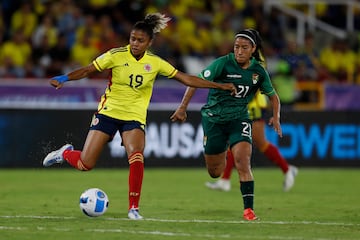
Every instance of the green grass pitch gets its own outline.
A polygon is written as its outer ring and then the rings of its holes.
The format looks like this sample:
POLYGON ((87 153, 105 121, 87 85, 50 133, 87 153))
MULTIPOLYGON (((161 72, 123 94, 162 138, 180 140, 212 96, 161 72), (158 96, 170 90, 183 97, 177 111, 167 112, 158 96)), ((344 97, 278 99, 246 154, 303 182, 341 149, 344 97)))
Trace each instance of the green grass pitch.
POLYGON ((127 169, 95 169, 89 172, 81 172, 68 168, 51 168, 49 169, 0 169, 0 240, 19 240, 34 239, 38 240, 73 239, 79 240, 84 239, 118 239, 154 240, 201 239, 300 240, 327 240, 360 239, 360 178, 359 169, 338 169, 300 168, 294 189, 287 193, 282 192, 283 175, 279 169, 271 168, 255 168, 255 212, 261 220, 252 222, 242 221, 242 212, 243 206, 238 183, 238 177, 233 171, 232 190, 228 192, 213 191, 206 188, 204 182, 210 180, 205 169, 201 168, 178 169, 166 168, 146 168, 141 199, 141 213, 145 219, 141 221, 132 221, 127 219, 127 169), (79 208, 79 196, 86 188, 97 187, 103 189, 110 198, 109 210, 101 217, 91 218, 84 215, 79 208))

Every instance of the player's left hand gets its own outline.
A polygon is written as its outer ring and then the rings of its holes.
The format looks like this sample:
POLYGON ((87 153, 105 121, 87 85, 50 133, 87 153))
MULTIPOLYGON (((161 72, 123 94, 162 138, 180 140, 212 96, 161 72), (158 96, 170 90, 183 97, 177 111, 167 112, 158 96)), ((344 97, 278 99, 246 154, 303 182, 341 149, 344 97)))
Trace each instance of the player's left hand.
POLYGON ((278 118, 271 117, 269 120, 269 125, 272 125, 275 132, 281 137, 282 137, 282 131, 280 121, 278 118))

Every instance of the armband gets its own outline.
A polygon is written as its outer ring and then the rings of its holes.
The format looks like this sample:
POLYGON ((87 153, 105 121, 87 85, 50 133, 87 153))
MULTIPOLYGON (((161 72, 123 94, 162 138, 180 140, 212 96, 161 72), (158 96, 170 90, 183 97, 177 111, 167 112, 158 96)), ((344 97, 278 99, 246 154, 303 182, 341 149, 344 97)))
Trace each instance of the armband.
POLYGON ((63 83, 69 80, 69 77, 66 75, 59 75, 61 76, 56 76, 51 79, 57 80, 59 83, 63 83))

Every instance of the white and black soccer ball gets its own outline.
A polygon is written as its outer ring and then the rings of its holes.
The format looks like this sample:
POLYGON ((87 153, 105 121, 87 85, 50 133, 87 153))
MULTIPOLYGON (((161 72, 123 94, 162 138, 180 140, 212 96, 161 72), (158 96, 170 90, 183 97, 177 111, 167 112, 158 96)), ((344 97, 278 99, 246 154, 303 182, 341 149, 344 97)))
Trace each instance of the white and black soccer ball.
POLYGON ((86 190, 81 194, 80 198, 80 202, 79 204, 81 209, 83 213, 90 217, 95 217, 103 215, 106 211, 108 207, 109 203, 109 200, 107 194, 102 190, 98 188, 91 188, 86 190))

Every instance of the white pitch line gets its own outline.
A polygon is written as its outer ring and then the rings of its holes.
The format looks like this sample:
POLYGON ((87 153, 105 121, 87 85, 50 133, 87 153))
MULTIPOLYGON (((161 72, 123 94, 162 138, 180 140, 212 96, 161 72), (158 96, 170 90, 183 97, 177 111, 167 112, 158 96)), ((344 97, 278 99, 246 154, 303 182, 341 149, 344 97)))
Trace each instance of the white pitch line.
MULTIPOLYGON (((165 219, 149 218, 145 218, 139 221, 163 222, 174 223, 206 223, 229 224, 261 224, 284 225, 314 225, 337 226, 360 226, 360 223, 352 223, 330 222, 308 221, 264 221, 260 220, 256 221, 247 221, 241 220, 237 221, 227 220, 218 220, 196 219, 165 219)), ((24 218, 33 219, 61 219, 66 220, 77 219, 77 217, 55 216, 47 216, 25 215, 0 215, 0 218, 24 218)), ((107 220, 114 221, 134 221, 127 218, 123 218, 101 217, 107 220)))
POLYGON ((154 231, 150 231, 136 230, 138 231, 133 230, 115 229, 91 229, 86 231, 95 232, 103 232, 101 233, 110 232, 128 233, 133 234, 151 235, 170 236, 179 236, 183 237, 212 238, 217 238, 215 239, 224 238, 233 238, 233 236, 227 234, 221 235, 201 234, 195 234, 180 232, 170 232, 154 231))
POLYGON ((28 229, 24 227, 14 227, 4 226, 0 226, 0 230, 9 230, 14 231, 12 230, 22 231, 28 229))
MULTIPOLYGON (((243 220, 237 221, 215 220, 198 219, 186 220, 178 220, 164 219, 146 218, 145 221, 165 222, 184 223, 206 223, 239 224, 263 224, 284 225, 322 225, 343 226, 360 226, 360 222, 359 224, 355 223, 345 223, 329 222, 307 221, 261 221, 263 220, 255 221, 247 221, 243 220)), ((122 218, 113 218, 115 220, 125 220, 122 218)), ((112 218, 107 218, 107 219, 112 220, 112 218)), ((129 219, 124 219, 127 220, 129 219)))
MULTIPOLYGON (((197 234, 181 232, 172 232, 154 231, 136 230, 114 229, 86 229, 85 232, 104 233, 125 233, 137 235, 143 235, 164 236, 175 237, 177 236, 182 237, 200 239, 198 238, 213 239, 235 239, 240 237, 236 235, 224 234, 215 235, 209 234, 197 234)), ((33 228, 25 227, 15 227, 1 226, 0 224, 0 230, 8 230, 13 232, 14 230, 19 231, 28 231, 35 230, 40 231, 63 232, 68 232, 77 231, 77 229, 65 228, 47 228, 42 226, 38 226, 33 228)), ((268 236, 264 238, 264 236, 246 236, 246 239, 250 239, 259 240, 257 239, 266 240, 300 240, 304 239, 301 237, 287 236, 289 237, 280 236, 276 236, 268 236)), ((312 238, 308 240, 332 240, 334 239, 322 238, 312 238)), ((240 238, 244 238, 241 235, 240 238)))
POLYGON ((65 219, 63 220, 71 219, 75 219, 75 217, 71 217, 57 216, 45 216, 29 215, 2 215, 4 216, 0 216, 0 218, 21 218, 38 219, 65 219))

